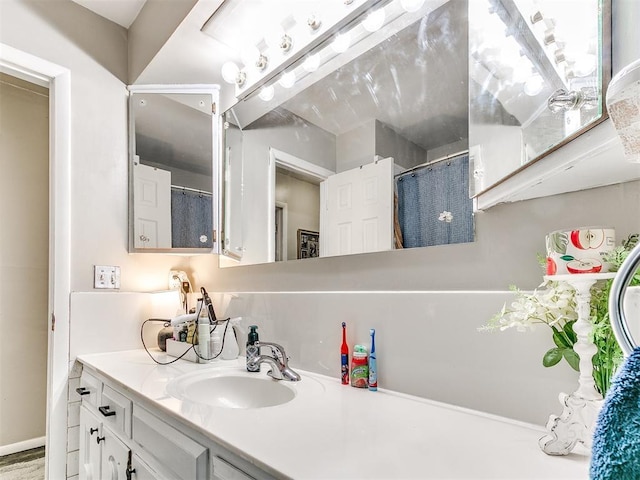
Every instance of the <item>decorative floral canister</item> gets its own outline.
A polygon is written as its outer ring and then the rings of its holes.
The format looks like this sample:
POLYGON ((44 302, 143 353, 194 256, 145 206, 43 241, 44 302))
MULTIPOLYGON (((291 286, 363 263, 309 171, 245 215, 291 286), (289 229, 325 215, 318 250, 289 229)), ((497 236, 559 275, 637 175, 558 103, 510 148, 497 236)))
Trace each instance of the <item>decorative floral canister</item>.
POLYGON ((597 273, 608 272, 609 266, 603 259, 604 255, 615 248, 615 229, 606 227, 584 227, 577 229, 564 231, 560 230, 550 233, 546 237, 546 275, 597 273))

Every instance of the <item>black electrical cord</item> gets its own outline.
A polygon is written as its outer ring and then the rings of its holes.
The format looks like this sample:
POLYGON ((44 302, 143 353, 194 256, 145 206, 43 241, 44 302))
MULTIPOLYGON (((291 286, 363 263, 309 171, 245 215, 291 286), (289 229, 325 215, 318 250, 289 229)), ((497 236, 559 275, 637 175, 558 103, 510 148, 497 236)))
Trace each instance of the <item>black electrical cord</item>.
MULTIPOLYGON (((164 319, 151 319, 145 320, 141 326, 140 338, 144 349, 151 359, 158 365, 169 365, 181 359, 189 353, 189 351, 193 350, 195 354, 199 359, 207 361, 217 359, 221 354, 223 350, 227 329, 229 326, 230 317, 221 321, 226 322, 223 334, 222 335, 222 339, 220 351, 212 357, 208 358, 202 357, 195 347, 195 343, 193 344, 178 357, 168 362, 161 362, 156 359, 153 356, 146 346, 143 335, 143 330, 146 323, 151 322, 163 322, 165 327, 170 326, 170 322, 164 319)), ((214 323, 213 328, 210 328, 210 334, 217 328, 218 324, 214 323)), ((198 318, 204 302, 201 302, 199 310, 196 317, 198 318)), ((211 318, 209 318, 210 326, 212 322, 211 318)), ((211 313, 209 309, 208 313, 209 317, 211 313)), ((197 330, 196 332, 196 338, 197 336, 197 330)))
POLYGON ((156 364, 161 365, 168 365, 174 363, 182 358, 188 353, 190 349, 185 350, 185 352, 171 361, 167 362, 161 362, 154 358, 151 353, 148 349, 144 341, 143 334, 143 330, 146 323, 151 322, 163 322, 165 327, 170 326, 170 322, 166 320, 154 319, 149 319, 144 321, 141 327, 141 331, 140 335, 143 346, 146 352, 149 356, 156 364))

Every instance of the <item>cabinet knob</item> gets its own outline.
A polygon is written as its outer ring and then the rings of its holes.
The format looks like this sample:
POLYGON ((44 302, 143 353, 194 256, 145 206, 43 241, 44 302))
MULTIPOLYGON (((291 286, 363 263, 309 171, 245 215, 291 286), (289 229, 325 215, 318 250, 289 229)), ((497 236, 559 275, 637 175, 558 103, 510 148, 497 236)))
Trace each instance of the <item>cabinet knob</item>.
POLYGON ((77 394, 82 396, 84 395, 87 395, 91 393, 86 387, 79 387, 74 390, 78 393, 77 394))
POLYGON ((90 428, 90 432, 89 430, 90 435, 92 435, 97 432, 98 432, 98 428, 90 428))
POLYGON ((111 410, 109 405, 105 405, 107 406, 102 406, 98 407, 98 409, 103 416, 107 417, 116 415, 116 412, 111 410))
POLYGON ((101 441, 105 440, 105 438, 103 435, 102 437, 98 436, 96 439, 96 440, 99 445, 101 441))

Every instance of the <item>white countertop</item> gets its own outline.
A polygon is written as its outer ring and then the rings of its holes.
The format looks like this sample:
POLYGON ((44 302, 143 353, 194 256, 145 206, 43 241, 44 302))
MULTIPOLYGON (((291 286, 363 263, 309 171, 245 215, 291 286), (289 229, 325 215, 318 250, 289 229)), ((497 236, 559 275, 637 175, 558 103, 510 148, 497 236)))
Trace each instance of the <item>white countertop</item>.
MULTIPOLYGON (((544 429, 498 417, 385 390, 374 392, 342 385, 337 379, 298 370, 303 379, 300 383, 286 382, 298 394, 290 402, 272 407, 252 409, 234 409, 210 406, 170 397, 166 390, 167 383, 186 374, 227 367, 244 373, 244 360, 197 364, 181 360, 171 365, 157 366, 143 350, 100 354, 81 355, 78 360, 163 411, 274 476, 301 479, 510 479, 549 479, 564 480, 588 478, 589 457, 584 448, 564 457, 547 456, 538 448, 538 440, 544 433, 544 429)), ((171 358, 161 352, 152 352, 161 362, 171 358)), ((260 376, 269 368, 264 364, 260 376)))

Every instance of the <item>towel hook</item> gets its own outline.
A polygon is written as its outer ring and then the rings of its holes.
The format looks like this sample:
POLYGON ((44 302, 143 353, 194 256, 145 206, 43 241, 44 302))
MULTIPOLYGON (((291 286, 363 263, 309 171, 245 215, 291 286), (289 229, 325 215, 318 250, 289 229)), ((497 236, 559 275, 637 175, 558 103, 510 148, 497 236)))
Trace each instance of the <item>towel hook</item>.
POLYGON ((609 301, 610 322, 615 336, 626 357, 635 349, 637 344, 634 340, 629 327, 623 307, 624 295, 626 289, 629 285, 640 262, 640 243, 632 249, 628 256, 622 264, 613 281, 610 292, 609 301))

